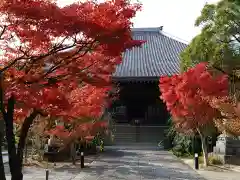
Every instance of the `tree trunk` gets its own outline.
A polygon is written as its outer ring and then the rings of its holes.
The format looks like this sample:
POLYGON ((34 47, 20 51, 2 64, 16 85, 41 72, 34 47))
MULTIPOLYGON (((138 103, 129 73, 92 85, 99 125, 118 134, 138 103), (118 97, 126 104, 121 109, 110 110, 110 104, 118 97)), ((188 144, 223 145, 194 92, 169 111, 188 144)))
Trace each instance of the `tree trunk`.
POLYGON ((13 122, 14 106, 15 102, 14 97, 12 97, 8 100, 7 113, 4 114, 4 119, 6 127, 6 137, 8 145, 8 149, 9 163, 10 171, 12 176, 12 180, 21 180, 23 179, 23 175, 21 171, 21 167, 19 159, 16 152, 15 139, 13 122))
MULTIPOLYGON (((3 135, 0 131, 0 179, 2 180, 6 180, 4 168, 3 158, 2 153, 2 147, 3 135)), ((1 129, 1 125, 0 127, 1 129)))
POLYGON ((203 156, 204 160, 204 165, 206 168, 209 164, 208 157, 208 153, 206 139, 206 135, 205 137, 204 133, 202 133, 198 128, 198 132, 200 136, 202 145, 203 156))
POLYGON ((28 152, 28 142, 26 142, 25 147, 25 155, 24 153, 25 160, 25 164, 27 164, 28 152))
POLYGON ((74 165, 76 165, 76 149, 74 141, 72 144, 71 142, 70 155, 71 153, 72 163, 74 165))
MULTIPOLYGON (((6 180, 4 168, 4 166, 2 152, 2 145, 4 134, 5 125, 3 120, 1 119, 0 126, 0 179, 2 180, 6 180)), ((2 118, 4 119, 5 109, 3 103, 3 86, 2 79, 3 81, 2 77, 3 79, 2 73, 0 73, 0 102, 1 118, 2 118)))
POLYGON ((35 109, 30 115, 30 116, 25 119, 21 128, 20 136, 19 141, 17 148, 17 155, 19 159, 20 167, 20 171, 22 171, 23 157, 24 148, 26 143, 26 140, 30 127, 32 124, 34 120, 38 114, 38 113, 35 109))

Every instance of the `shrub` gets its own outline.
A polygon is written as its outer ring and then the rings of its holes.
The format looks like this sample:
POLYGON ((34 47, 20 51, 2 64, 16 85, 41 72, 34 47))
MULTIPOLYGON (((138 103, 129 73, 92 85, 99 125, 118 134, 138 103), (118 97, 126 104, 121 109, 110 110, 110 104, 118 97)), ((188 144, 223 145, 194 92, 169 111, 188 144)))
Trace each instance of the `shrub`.
POLYGON ((168 122, 170 127, 169 127, 168 131, 167 136, 171 141, 172 145, 172 149, 171 149, 174 155, 178 157, 186 157, 191 155, 192 149, 192 142, 190 137, 180 133, 176 131, 176 130, 172 122, 171 117, 168 122))
POLYGON ((223 163, 222 159, 218 156, 216 155, 211 155, 213 156, 209 156, 209 164, 216 165, 222 165, 223 163))

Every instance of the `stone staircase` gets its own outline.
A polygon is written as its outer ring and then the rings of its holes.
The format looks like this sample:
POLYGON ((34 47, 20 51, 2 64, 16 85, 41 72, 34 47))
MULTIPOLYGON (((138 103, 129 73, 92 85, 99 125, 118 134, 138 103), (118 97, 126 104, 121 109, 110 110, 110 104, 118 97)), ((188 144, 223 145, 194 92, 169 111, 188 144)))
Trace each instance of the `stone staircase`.
POLYGON ((158 145, 158 143, 164 139, 164 130, 168 127, 164 126, 141 126, 137 127, 132 125, 115 125, 114 140, 114 144, 119 145, 131 145, 135 144, 150 145, 158 145))
POLYGON ((114 140, 114 144, 129 144, 136 143, 136 128, 134 126, 128 125, 115 125, 114 140))

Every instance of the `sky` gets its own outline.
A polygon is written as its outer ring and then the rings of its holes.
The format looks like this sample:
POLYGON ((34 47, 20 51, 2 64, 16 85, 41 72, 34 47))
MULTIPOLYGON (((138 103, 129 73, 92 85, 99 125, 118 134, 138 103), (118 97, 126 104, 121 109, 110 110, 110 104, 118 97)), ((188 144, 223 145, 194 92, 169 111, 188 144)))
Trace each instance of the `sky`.
MULTIPOLYGON (((195 20, 201 13, 202 9, 206 3, 215 3, 219 0, 139 0, 143 5, 142 11, 137 13, 136 17, 133 19, 134 27, 158 27, 163 26, 163 30, 165 33, 182 40, 188 42, 199 33, 201 29, 194 26, 195 20)), ((75 0, 58 0, 61 5, 68 4, 75 0)))

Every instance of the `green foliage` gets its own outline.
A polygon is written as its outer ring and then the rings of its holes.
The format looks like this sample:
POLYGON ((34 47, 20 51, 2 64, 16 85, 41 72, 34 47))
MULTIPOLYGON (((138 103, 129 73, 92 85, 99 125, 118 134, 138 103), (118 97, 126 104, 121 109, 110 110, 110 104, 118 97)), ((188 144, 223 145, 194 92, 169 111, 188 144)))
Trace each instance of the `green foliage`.
POLYGON ((104 140, 100 135, 96 135, 98 136, 95 136, 92 142, 92 144, 96 145, 100 145, 102 143, 100 142, 104 140))
POLYGON ((171 117, 168 122, 170 126, 168 130, 167 136, 171 139, 173 145, 172 150, 173 154, 177 156, 178 157, 183 157, 190 156, 192 152, 192 144, 191 137, 185 135, 181 133, 177 132, 172 122, 172 121, 171 117))
MULTIPOLYGON (((171 139, 172 143, 173 147, 172 145, 171 151, 174 152, 172 153, 178 157, 193 157, 194 153, 199 153, 197 154, 202 155, 202 147, 200 138, 197 136, 194 137, 189 135, 186 135, 177 131, 175 128, 171 118, 170 118, 168 122, 169 127, 167 135, 168 138, 171 139)), ((209 135, 210 135, 210 132, 213 132, 211 128, 209 127, 210 129, 207 130, 209 135)))
MULTIPOLYGON (((199 157, 199 164, 203 164, 204 163, 204 159, 202 155, 202 153, 199 157)), ((194 160, 194 157, 193 158, 194 160)))
POLYGON ((19 138, 20 140, 19 136, 15 136, 15 144, 18 144, 19 142, 19 138))
POLYGON ((218 156, 216 155, 212 155, 214 156, 210 156, 208 160, 209 160, 209 164, 216 165, 222 165, 223 163, 222 159, 218 156))
POLYGON ((201 13, 201 16, 197 18, 195 25, 203 28, 199 35, 195 37, 189 45, 181 55, 181 70, 184 71, 196 64, 200 62, 206 61, 219 67, 224 68, 228 72, 232 72, 235 67, 240 64, 240 5, 239 0, 223 0, 216 4, 206 4, 201 13))
POLYGON ((179 156, 177 157, 182 157, 191 155, 192 149, 192 142, 190 138, 189 137, 182 134, 177 133, 174 138, 172 152, 173 150, 174 155, 179 156))
POLYGON ((14 124, 14 128, 15 140, 15 144, 18 144, 20 137, 19 139, 20 131, 21 127, 17 124, 14 124))

